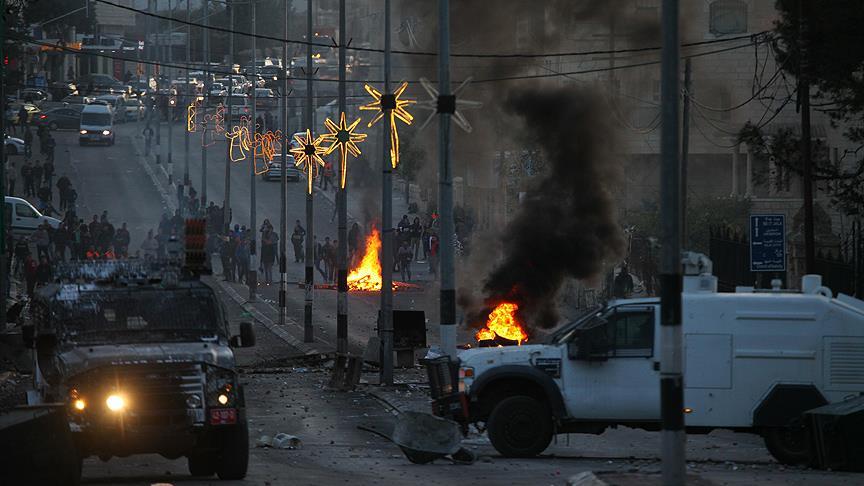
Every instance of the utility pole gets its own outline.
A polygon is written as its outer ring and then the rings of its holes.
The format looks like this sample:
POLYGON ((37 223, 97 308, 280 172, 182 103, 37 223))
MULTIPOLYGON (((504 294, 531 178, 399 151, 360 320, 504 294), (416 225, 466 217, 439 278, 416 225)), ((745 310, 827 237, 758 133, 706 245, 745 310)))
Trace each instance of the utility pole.
MULTIPOLYGON (((201 112, 206 111, 209 100, 209 91, 210 41, 209 16, 209 0, 203 0, 204 25, 203 28, 203 48, 202 59, 204 63, 204 110, 201 112)), ((207 172, 208 158, 207 143, 201 143, 201 184, 200 191, 201 203, 200 208, 206 208, 207 200, 207 172)), ((206 131, 213 128, 204 123, 202 127, 203 134, 206 138, 206 131)))
POLYGON ((452 115, 455 111, 455 97, 450 92, 449 0, 438 0, 439 16, 438 20, 439 30, 439 92, 438 103, 439 125, 439 193, 440 229, 439 237, 440 261, 440 336, 443 353, 456 358, 456 324, 454 258, 453 236, 455 232, 453 216, 453 196, 450 131, 452 115))
MULTIPOLYGON (((173 87, 170 80, 173 77, 169 75, 169 93, 167 133, 167 143, 168 149, 167 157, 169 180, 169 186, 175 180, 174 173, 172 139, 172 128, 174 115, 177 107, 177 99, 176 95, 172 97, 173 87), (170 104, 173 98, 174 104, 170 104)), ((167 49, 168 64, 173 66, 173 40, 172 23, 169 19, 166 31, 168 36, 167 49)), ((168 18, 173 17, 173 11, 172 0, 168 0, 168 9, 169 13, 168 18)))
MULTIPOLYGON (((253 148, 252 155, 252 162, 249 167, 250 183, 250 225, 251 233, 250 262, 249 277, 247 281, 249 288, 249 302, 256 302, 258 253, 257 244, 256 196, 255 151, 253 148)), ((252 53, 251 57, 252 61, 252 126, 253 130, 251 135, 253 138, 260 128, 257 125, 257 113, 256 109, 257 101, 256 93, 257 89, 257 70, 256 57, 257 37, 256 20, 257 0, 252 0, 252 53)))
POLYGON ((381 351, 381 362, 380 385, 391 385, 393 381, 393 341, 392 302, 393 298, 392 287, 393 252, 392 203, 392 165, 390 153, 390 114, 395 107, 395 101, 391 92, 391 0, 385 0, 384 15, 385 22, 384 31, 384 84, 381 104, 385 114, 383 121, 382 168, 382 251, 381 256, 382 278, 382 286, 380 295, 379 336, 381 351))
MULTIPOLYGON (((338 233, 339 247, 337 251, 337 270, 336 321, 336 352, 343 354, 348 353, 348 191, 347 183, 343 188, 341 182, 336 188, 336 209, 339 213, 338 233)), ((348 42, 345 23, 345 0, 339 0, 339 110, 340 116, 348 110, 345 91, 345 47, 348 42)), ((339 181, 346 176, 339 172, 339 181)), ((340 172, 343 166, 339 164, 340 172)))
MULTIPOLYGON (((164 99, 161 90, 161 77, 162 73, 159 64, 153 67, 156 74, 156 81, 157 91, 156 98, 157 102, 156 117, 156 164, 161 164, 161 118, 162 114, 158 107, 160 107, 164 99)), ((157 32, 153 34, 154 38, 155 57, 151 57, 150 61, 161 61, 161 33, 157 32)), ((156 14, 158 10, 158 0, 153 0, 151 7, 151 13, 156 14)), ((155 19, 157 30, 159 26, 158 20, 155 19)))
POLYGON ((811 134, 809 63, 807 58, 809 54, 806 37, 808 32, 806 26, 806 9, 804 0, 799 0, 799 82, 798 93, 800 106, 801 128, 801 149, 803 175, 804 230, 805 250, 805 273, 810 274, 816 273, 815 262, 815 241, 813 208, 811 134))
POLYGON ((288 49, 287 41, 290 10, 289 2, 285 1, 284 6, 284 15, 283 36, 286 40, 282 46, 282 65, 279 72, 282 77, 282 106, 282 130, 283 136, 281 141, 282 153, 280 200, 281 200, 280 215, 280 236, 279 259, 280 279, 279 302, 279 326, 284 326, 286 322, 286 309, 287 287, 286 275, 287 269, 287 254, 286 249, 287 241, 287 181, 288 159, 288 147, 291 137, 288 131, 288 79, 285 69, 287 65, 288 49))
POLYGON ((684 432, 681 307, 682 278, 681 271, 681 203, 679 99, 679 63, 680 38, 679 33, 679 0, 663 0, 662 7, 661 105, 662 128, 661 133, 661 242, 662 246, 660 275, 661 291, 661 355, 660 386, 662 426, 662 483, 668 486, 683 486, 685 482, 685 450, 686 436, 684 432))
MULTIPOLYGON (((186 14, 187 28, 186 51, 186 63, 185 74, 186 84, 185 88, 188 92, 191 88, 189 81, 189 65, 191 61, 191 0, 186 0, 186 14)), ((184 172, 183 185, 188 187, 190 183, 189 168, 190 146, 190 135, 188 130, 184 130, 184 172)), ((197 102, 197 94, 193 92, 190 103, 197 102)), ((184 100, 188 100, 188 97, 184 97, 184 100)))
MULTIPOLYGON (((347 300, 348 286, 347 280, 348 270, 347 213, 347 183, 344 188, 340 182, 344 176, 341 172, 342 168, 340 163, 339 184, 337 190, 338 231, 337 268, 337 353, 344 354, 348 352, 348 304, 347 300)), ((346 32, 346 0, 339 0, 339 73, 338 100, 340 116, 347 111, 346 94, 346 47, 348 40, 346 32)))
MULTIPOLYGON (((5 221, 5 210, 0 212, 0 271, 0 307, 0 321, 5 329, 6 321, 6 300, 9 293, 10 275, 7 259, 6 238, 7 226, 10 222, 5 221)), ((0 153, 0 197, 5 201, 7 177, 6 170, 7 154, 4 146, 0 153)), ((6 98, 6 88, 5 63, 0 62, 0 76, 4 81, 0 86, 0 109, 5 113, 7 103, 6 98)), ((5 16, 0 16, 0 59, 5 59, 6 52, 5 45, 5 35, 6 31, 5 16)), ((6 115, 0 117, 0 133, 6 134, 6 115)), ((6 12, 6 0, 0 0, 0 12, 6 12)))
POLYGON ((691 62, 691 58, 685 58, 684 88, 682 127, 681 172, 681 239, 684 250, 689 249, 689 237, 687 227, 687 218, 688 196, 687 192, 688 180, 689 143, 690 133, 690 104, 692 84, 691 73, 692 75, 691 62))
MULTIPOLYGON (((314 230, 313 209, 313 191, 306 191, 306 237, 305 260, 305 287, 304 310, 304 342, 309 343, 314 342, 312 318, 314 287, 314 276, 313 269, 314 251, 313 242, 314 230)), ((314 136, 313 117, 312 54, 312 38, 313 30, 312 0, 307 0, 307 32, 306 93, 305 124, 314 136)), ((310 178, 312 171, 306 171, 310 178)), ((308 163, 315 163, 311 159, 308 163)))
MULTIPOLYGON (((229 28, 230 32, 229 37, 229 87, 227 109, 227 121, 226 130, 230 130, 233 118, 234 76, 234 51, 235 47, 234 26, 234 13, 233 0, 228 0, 227 8, 229 9, 229 28)), ((226 236, 230 230, 230 223, 232 218, 230 200, 231 185, 230 172, 231 167, 230 144, 226 144, 225 161, 223 215, 224 229, 226 236)))

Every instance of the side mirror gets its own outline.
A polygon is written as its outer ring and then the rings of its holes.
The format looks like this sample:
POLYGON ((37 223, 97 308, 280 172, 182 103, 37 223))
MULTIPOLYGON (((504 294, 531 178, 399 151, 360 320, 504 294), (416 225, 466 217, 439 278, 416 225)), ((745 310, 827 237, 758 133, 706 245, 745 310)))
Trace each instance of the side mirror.
POLYGON ((26 348, 31 349, 35 348, 36 343, 35 338, 35 326, 31 324, 22 326, 22 340, 26 348))
POLYGON ((255 334, 251 323, 247 322, 240 322, 240 334, 231 337, 229 343, 231 347, 251 347, 255 345, 255 334))

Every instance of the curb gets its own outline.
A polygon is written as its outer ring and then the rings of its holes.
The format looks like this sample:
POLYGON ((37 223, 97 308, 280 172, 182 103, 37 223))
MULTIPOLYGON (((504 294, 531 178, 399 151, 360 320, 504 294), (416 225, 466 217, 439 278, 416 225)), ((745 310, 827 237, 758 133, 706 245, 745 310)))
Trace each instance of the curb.
MULTIPOLYGON (((275 322, 260 311, 251 303, 247 301, 232 287, 221 280, 217 280, 217 284, 239 305, 247 312, 258 322, 263 325, 274 334, 306 355, 322 354, 322 351, 301 341, 290 334, 285 328, 281 327, 275 322)), ((299 325, 296 321, 286 316, 286 321, 294 325, 299 325)))

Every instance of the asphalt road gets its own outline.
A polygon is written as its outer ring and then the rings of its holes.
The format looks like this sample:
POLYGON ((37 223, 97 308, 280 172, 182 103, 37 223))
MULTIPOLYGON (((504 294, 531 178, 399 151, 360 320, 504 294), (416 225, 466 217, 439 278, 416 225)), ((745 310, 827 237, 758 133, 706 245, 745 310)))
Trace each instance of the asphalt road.
MULTIPOLYGON (((648 483, 659 483, 659 434, 626 429, 612 430, 598 437, 575 434, 560 437, 540 459, 518 460, 500 458, 481 435, 466 442, 482 459, 472 466, 454 466, 442 460, 426 467, 409 464, 394 445, 357 429, 358 425, 391 421, 390 407, 425 409, 428 398, 422 388, 404 382, 423 383, 422 370, 397 373, 403 384, 392 388, 364 385, 357 392, 339 393, 325 390, 329 374, 326 366, 282 361, 277 369, 269 364, 303 352, 295 343, 302 335, 303 291, 293 286, 288 295, 288 324, 272 333, 262 319, 276 320, 276 286, 261 287, 257 304, 245 303, 246 288, 236 284, 217 284, 215 288, 226 305, 232 325, 255 318, 258 346, 237 351, 249 404, 250 432, 253 443, 259 436, 284 432, 299 436, 304 443, 300 450, 252 449, 247 481, 227 482, 189 477, 184 460, 170 460, 154 455, 114 458, 106 463, 92 457, 85 461, 84 484, 131 485, 162 483, 191 485, 228 484, 282 485, 287 484, 564 484, 569 476, 585 470, 648 474, 648 483)), ((69 175, 79 193, 79 213, 88 220, 106 209, 113 224, 128 222, 135 248, 167 208, 163 201, 164 189, 154 185, 151 174, 161 169, 139 157, 143 141, 137 138, 142 127, 130 124, 117 126, 117 144, 110 147, 78 147, 76 131, 57 132, 57 173, 69 175)), ((688 438, 689 470, 719 484, 849 485, 861 483, 861 475, 784 468, 773 462, 757 436, 724 432, 688 438)), ((350 335, 353 349, 357 352, 374 332, 378 295, 360 294, 349 297, 350 335)), ((315 305, 315 350, 332 351, 334 342, 336 305, 334 291, 317 291, 315 305)), ((396 307, 427 310, 430 341, 436 342, 437 286, 425 281, 425 291, 396 294, 396 307)), ((234 222, 247 223, 250 204, 248 166, 231 166, 234 222)), ((258 181, 258 224, 266 217, 278 224, 279 183, 258 181)), ((224 144, 211 147, 208 197, 221 202, 224 176, 224 144)), ((335 236, 336 226, 330 222, 332 203, 319 195, 316 199, 316 234, 335 236)), ((289 193, 289 222, 305 215, 303 185, 292 184, 289 193)), ((182 175, 183 133, 177 124, 173 143, 177 174, 182 175)), ((289 280, 299 281, 304 268, 290 259, 289 280)), ((200 174, 200 158, 190 157, 190 174, 200 174)), ((375 372, 363 374, 364 382, 375 383, 375 372)), ((461 331, 463 343, 471 339, 467 331, 461 331)))

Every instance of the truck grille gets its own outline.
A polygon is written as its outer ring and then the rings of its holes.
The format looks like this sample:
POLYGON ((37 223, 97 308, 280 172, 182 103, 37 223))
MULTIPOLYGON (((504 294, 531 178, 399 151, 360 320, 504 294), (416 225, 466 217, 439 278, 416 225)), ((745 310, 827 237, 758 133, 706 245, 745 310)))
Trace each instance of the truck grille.
POLYGON ((111 390, 119 390, 129 396, 131 413, 182 411, 187 408, 186 401, 191 394, 197 394, 204 400, 203 379, 204 375, 201 364, 191 363, 172 363, 154 365, 131 365, 113 366, 92 371, 83 376, 78 384, 81 391, 85 395, 101 401, 98 397, 105 395, 111 390))
POLYGON ((833 338, 828 342, 829 356, 829 381, 832 386, 845 385, 864 385, 864 339, 856 339, 844 338, 841 340, 837 338, 833 338))

